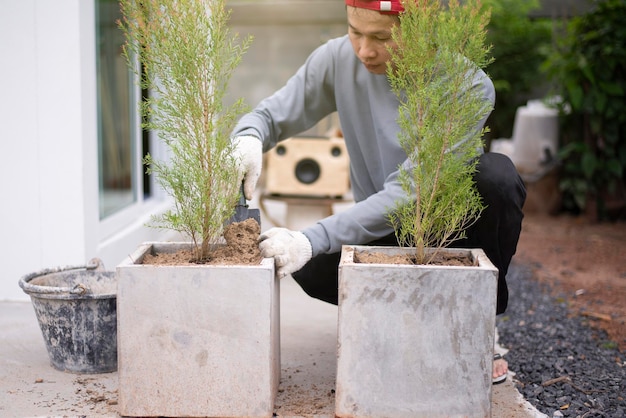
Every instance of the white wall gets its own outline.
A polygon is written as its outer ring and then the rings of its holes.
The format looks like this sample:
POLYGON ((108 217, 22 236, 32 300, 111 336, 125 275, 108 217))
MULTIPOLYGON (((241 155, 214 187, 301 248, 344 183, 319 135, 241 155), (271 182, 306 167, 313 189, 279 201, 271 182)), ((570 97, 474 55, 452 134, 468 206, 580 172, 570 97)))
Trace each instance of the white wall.
POLYGON ((0 278, 0 299, 21 298, 17 281, 22 274, 45 266, 83 262, 85 257, 84 237, 86 232, 83 192, 84 186, 83 165, 91 162, 83 160, 89 148, 83 138, 82 116, 84 112, 93 112, 95 108, 83 102, 79 36, 81 29, 77 1, 16 1, 3 0, 0 7, 3 23, 0 27, 0 55, 4 63, 0 67, 0 142, 0 194, 3 202, 0 206, 0 223, 2 234, 0 245, 0 262, 3 272, 0 278))
POLYGON ((153 202, 119 216, 118 222, 104 228, 98 214, 97 110, 95 47, 95 13, 93 0, 0 0, 0 61, 0 300, 27 300, 28 296, 18 287, 18 279, 25 274, 49 267, 82 264, 96 256, 101 257, 109 271, 142 241, 160 239, 162 232, 144 227, 149 210, 161 209, 158 202, 153 202))

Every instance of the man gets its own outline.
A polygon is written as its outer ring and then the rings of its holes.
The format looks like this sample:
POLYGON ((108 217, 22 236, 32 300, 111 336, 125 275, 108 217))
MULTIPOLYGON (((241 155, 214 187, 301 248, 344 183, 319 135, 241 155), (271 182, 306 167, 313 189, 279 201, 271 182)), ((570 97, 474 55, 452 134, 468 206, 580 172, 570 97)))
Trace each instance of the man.
MULTIPOLYGON (((260 249, 265 257, 274 257, 278 276, 283 277, 290 274, 310 296, 334 304, 338 303, 338 266, 342 244, 398 245, 387 216, 388 211, 403 194, 397 179, 398 168, 407 158, 398 141, 398 99, 391 89, 386 75, 387 63, 390 59, 389 47, 394 48, 391 31, 399 21, 398 15, 403 9, 400 1, 346 0, 348 35, 330 41, 316 49, 285 86, 263 101, 250 113, 241 118, 233 133, 237 154, 240 159, 246 199, 251 198, 261 171, 262 153, 274 147, 278 142, 303 132, 331 113, 337 110, 350 159, 351 184, 356 204, 349 209, 321 220, 300 232, 274 227, 261 235, 260 249)), ((504 155, 487 153, 481 156, 475 181, 486 206, 480 218, 467 231, 467 238, 456 245, 482 248, 499 271, 497 313, 504 312, 509 297, 505 277, 520 234, 525 189, 512 163, 504 155)), ((493 104, 495 97, 493 85, 485 73, 481 73, 472 87, 481 91, 485 100, 493 104)), ((508 368, 505 359, 494 357, 493 379, 495 384, 505 379, 508 368)), ((487 117, 476 128, 481 129, 487 117)))

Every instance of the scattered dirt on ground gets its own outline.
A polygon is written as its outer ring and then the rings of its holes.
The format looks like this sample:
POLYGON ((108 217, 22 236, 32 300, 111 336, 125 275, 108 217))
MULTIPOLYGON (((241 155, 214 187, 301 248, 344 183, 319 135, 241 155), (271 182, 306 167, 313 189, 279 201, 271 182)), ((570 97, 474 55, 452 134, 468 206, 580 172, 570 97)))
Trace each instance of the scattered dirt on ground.
POLYGON ((621 351, 626 351, 626 221, 599 223, 590 222, 588 218, 565 215, 552 216, 537 214, 526 214, 515 260, 532 268, 536 279, 541 282, 550 284, 556 297, 565 297, 573 315, 584 315, 591 325, 606 330, 610 339, 617 344, 621 351))
POLYGON ((329 385, 304 384, 295 382, 291 375, 303 372, 299 369, 296 368, 292 369, 282 369, 281 376, 281 380, 276 401, 275 410, 276 416, 281 417, 312 417, 324 415, 329 416, 334 415, 334 405, 335 395, 334 380, 328 381, 329 385))
POLYGON ((110 390, 103 384, 99 382, 97 378, 83 376, 79 376, 74 380, 75 392, 77 399, 77 403, 74 404, 75 407, 80 407, 85 404, 89 405, 91 410, 95 412, 111 414, 116 414, 117 408, 117 390, 110 390))

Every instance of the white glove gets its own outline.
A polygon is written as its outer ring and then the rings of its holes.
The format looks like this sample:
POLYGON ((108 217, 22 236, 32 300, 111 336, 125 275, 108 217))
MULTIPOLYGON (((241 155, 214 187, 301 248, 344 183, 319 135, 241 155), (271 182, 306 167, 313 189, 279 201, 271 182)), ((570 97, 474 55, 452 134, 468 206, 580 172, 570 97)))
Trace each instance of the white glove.
POLYGON ((234 149, 233 154, 237 160, 239 165, 239 175, 238 184, 244 181, 244 195, 247 200, 251 200, 258 180, 261 173, 262 165, 262 142, 256 137, 247 135, 235 137, 233 140, 234 149))
POLYGON ((312 246, 308 239, 303 233, 283 228, 271 228, 260 236, 260 242, 259 247, 263 256, 268 258, 273 257, 278 268, 277 273, 278 277, 282 278, 301 269, 312 257, 312 246))

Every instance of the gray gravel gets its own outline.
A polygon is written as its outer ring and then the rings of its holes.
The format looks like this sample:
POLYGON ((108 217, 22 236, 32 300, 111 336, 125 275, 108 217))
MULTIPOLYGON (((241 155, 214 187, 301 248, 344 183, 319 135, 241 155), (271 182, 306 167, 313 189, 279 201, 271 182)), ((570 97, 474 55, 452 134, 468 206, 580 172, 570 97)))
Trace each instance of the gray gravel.
POLYGON ((513 263, 507 277, 510 294, 509 306, 506 312, 497 318, 500 345, 509 350, 505 356, 511 369, 516 373, 515 379, 519 392, 537 409, 550 417, 626 417, 626 353, 620 353, 604 332, 590 327, 583 317, 576 315, 568 315, 567 295, 550 296, 550 288, 533 280, 531 271, 526 267, 513 263))

